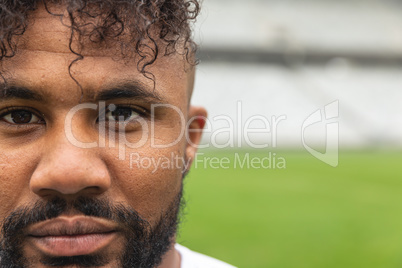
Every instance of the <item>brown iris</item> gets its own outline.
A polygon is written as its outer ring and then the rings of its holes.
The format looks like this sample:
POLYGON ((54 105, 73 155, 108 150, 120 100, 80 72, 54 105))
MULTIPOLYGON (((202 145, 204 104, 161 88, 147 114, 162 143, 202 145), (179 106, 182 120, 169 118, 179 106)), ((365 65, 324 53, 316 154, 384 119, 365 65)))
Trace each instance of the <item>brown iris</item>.
POLYGON ((33 115, 31 112, 23 110, 18 110, 10 113, 12 121, 17 124, 25 124, 29 123, 32 119, 33 115))
POLYGON ((124 107, 119 107, 113 111, 110 112, 111 114, 112 119, 116 121, 119 121, 120 117, 121 118, 125 121, 129 119, 134 115, 136 115, 138 114, 134 112, 132 108, 124 107))

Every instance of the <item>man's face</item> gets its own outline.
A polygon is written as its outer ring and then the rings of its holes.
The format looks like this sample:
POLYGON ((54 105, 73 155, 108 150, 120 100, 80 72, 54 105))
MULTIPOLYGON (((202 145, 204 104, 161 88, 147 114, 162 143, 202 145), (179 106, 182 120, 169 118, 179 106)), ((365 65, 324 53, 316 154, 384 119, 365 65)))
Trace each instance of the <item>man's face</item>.
MULTIPOLYGON (((130 233, 128 223, 141 225, 146 234, 152 229, 163 237, 163 227, 174 233, 175 221, 182 185, 182 177, 188 163, 181 161, 193 158, 196 149, 188 145, 181 122, 191 117, 205 115, 204 109, 188 108, 189 92, 192 83, 191 72, 186 72, 183 57, 179 55, 166 56, 159 59, 147 69, 154 77, 156 85, 137 70, 138 60, 125 61, 117 60, 120 52, 112 48, 86 46, 82 52, 84 59, 76 62, 70 67, 73 80, 69 74, 69 64, 77 58, 69 49, 70 29, 62 25, 60 18, 50 15, 40 8, 34 15, 15 56, 2 62, 1 71, 7 82, 8 91, 0 98, 0 219, 10 218, 10 213, 18 211, 25 217, 32 218, 35 224, 30 224, 18 232, 19 250, 27 265, 34 267, 46 266, 43 262, 52 258, 87 256, 104 257, 98 264, 110 267, 120 265, 130 239, 126 235, 136 234, 137 229, 130 233), (144 224, 131 213, 135 210, 140 217, 149 223, 144 224), (157 161, 169 161, 170 165, 156 166, 157 161), (162 105, 151 111, 154 104, 162 105), (26 208, 25 215, 20 208, 26 208)), ((198 143, 200 134, 194 131, 190 136, 191 142, 198 143)), ((20 220, 13 225, 23 224, 17 213, 13 219, 20 220)), ((200 124, 194 121, 189 128, 199 128, 200 124)), ((164 258, 174 253, 170 249, 164 258)))

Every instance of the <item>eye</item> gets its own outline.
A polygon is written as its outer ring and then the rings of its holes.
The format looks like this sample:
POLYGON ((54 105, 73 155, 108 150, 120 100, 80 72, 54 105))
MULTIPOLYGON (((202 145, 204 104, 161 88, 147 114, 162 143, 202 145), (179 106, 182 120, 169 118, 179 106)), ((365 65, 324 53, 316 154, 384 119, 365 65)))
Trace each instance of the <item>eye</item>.
POLYGON ((112 107, 110 108, 115 108, 106 112, 105 117, 106 120, 113 121, 118 121, 121 119, 123 119, 123 121, 129 121, 139 117, 140 115, 141 114, 133 109, 134 108, 128 107, 112 107))
POLYGON ((44 120, 39 117, 32 112, 28 110, 18 109, 19 110, 14 110, 2 115, 0 119, 8 123, 13 124, 43 124, 44 120))

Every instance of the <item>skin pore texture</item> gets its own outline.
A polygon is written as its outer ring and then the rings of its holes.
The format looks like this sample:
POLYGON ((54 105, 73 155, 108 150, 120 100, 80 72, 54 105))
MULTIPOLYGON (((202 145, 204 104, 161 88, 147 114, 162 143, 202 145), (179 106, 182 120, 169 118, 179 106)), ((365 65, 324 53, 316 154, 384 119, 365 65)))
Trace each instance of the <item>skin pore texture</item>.
MULTIPOLYGON (((0 219, 4 219, 19 209, 49 202, 66 203, 64 212, 52 219, 54 225, 48 232, 69 224, 81 232, 88 232, 81 225, 89 224, 96 233, 114 231, 99 240, 98 247, 87 255, 103 255, 101 267, 122 267, 121 259, 128 239, 125 235, 124 220, 114 221, 125 213, 115 209, 116 215, 107 217, 84 215, 85 205, 73 205, 79 200, 96 204, 96 200, 113 208, 123 206, 136 211, 141 219, 146 220, 145 230, 156 229, 162 218, 169 218, 164 224, 174 225, 182 187, 183 174, 187 171, 185 165, 179 161, 174 167, 159 169, 147 168, 130 165, 132 154, 155 159, 171 158, 172 154, 191 162, 196 152, 195 145, 200 142, 203 120, 191 120, 187 131, 190 135, 180 135, 183 127, 178 111, 188 120, 195 117, 206 117, 204 108, 189 106, 194 79, 194 67, 189 65, 180 53, 160 57, 146 69, 154 76, 154 81, 146 77, 137 69, 138 60, 134 58, 130 61, 115 59, 119 53, 115 47, 86 44, 81 52, 85 59, 73 63, 71 73, 75 80, 69 75, 69 64, 77 58, 69 49, 70 30, 59 17, 50 15, 43 7, 39 7, 32 15, 31 23, 19 41, 17 55, 1 62, 1 71, 10 89, 20 89, 17 93, 10 97, 6 94, 0 97, 0 197, 0 219), (141 140, 144 135, 149 135, 141 147, 131 148, 121 144, 121 123, 106 122, 106 134, 99 131, 99 112, 95 109, 82 109, 75 113, 71 120, 70 129, 75 138, 82 143, 98 142, 104 136, 105 144, 88 148, 82 148, 71 143, 66 134, 66 117, 73 107, 87 103, 100 105, 99 101, 121 107, 123 114, 134 115, 134 119, 124 123, 124 139, 133 144, 141 140), (29 123, 19 124, 10 123, 10 108, 31 112, 29 123), (125 94, 107 94, 116 89, 138 88, 139 95, 130 97, 125 94), (170 104, 178 109, 162 107, 155 110, 155 115, 148 115, 152 104, 170 104), (173 144, 165 148, 155 148, 154 144, 173 144), (28 89, 30 94, 22 93, 22 89, 28 89)), ((64 251, 60 253, 34 240, 32 236, 45 236, 37 230, 41 230, 49 220, 30 225, 21 230, 19 240, 22 257, 29 261, 24 264, 30 267, 50 267, 42 262, 47 257, 62 257, 64 251)), ((173 247, 174 235, 169 239, 170 245, 161 257, 160 268, 180 268, 180 257, 173 247)), ((69 251, 68 256, 82 255, 85 250, 69 251)), ((78 263, 64 267, 82 267, 78 263)))

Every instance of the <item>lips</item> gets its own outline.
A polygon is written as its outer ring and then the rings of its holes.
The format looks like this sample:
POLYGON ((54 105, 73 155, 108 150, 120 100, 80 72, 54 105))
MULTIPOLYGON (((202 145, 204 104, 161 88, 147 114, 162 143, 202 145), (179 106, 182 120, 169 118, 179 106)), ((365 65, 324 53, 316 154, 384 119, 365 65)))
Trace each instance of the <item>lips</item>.
POLYGON ((33 246, 35 248, 46 255, 57 256, 75 256, 86 255, 95 253, 112 244, 117 237, 118 230, 116 226, 108 221, 96 218, 81 216, 75 217, 60 217, 31 226, 27 231, 27 236, 29 241, 33 246))

